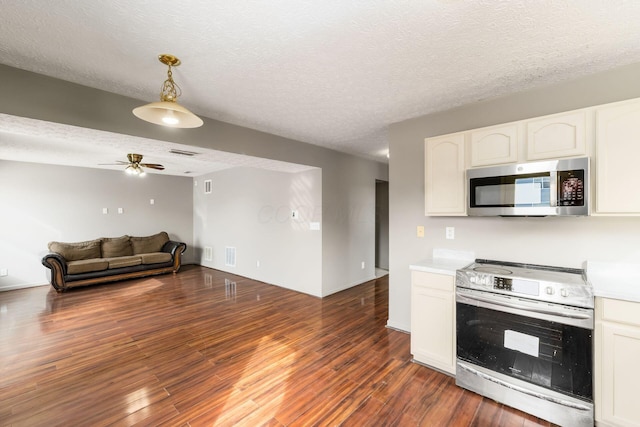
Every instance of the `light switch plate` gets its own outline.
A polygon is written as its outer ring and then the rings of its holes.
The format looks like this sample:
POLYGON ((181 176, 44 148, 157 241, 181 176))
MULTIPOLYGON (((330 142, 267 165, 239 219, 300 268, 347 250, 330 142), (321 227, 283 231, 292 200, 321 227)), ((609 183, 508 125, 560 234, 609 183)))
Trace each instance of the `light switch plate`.
POLYGON ((417 237, 421 238, 425 237, 424 236, 425 231, 424 226, 417 226, 417 232, 416 230, 417 236, 417 237))

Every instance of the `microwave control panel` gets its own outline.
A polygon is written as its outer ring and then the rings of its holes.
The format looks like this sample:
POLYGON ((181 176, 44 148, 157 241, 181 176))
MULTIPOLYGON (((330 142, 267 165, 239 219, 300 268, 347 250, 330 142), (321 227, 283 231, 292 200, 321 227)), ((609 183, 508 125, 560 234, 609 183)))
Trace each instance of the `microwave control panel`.
POLYGON ((558 171, 557 176, 558 180, 557 185, 558 190, 557 205, 560 206, 584 206, 585 199, 584 188, 584 170, 573 170, 569 171, 558 171))

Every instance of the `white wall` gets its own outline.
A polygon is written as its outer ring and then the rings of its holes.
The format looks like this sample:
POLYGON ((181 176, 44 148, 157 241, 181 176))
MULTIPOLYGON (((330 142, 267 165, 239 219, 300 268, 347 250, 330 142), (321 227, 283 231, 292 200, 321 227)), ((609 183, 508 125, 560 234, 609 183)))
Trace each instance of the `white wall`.
MULTIPOLYGON (((611 261, 615 260, 640 261, 640 217, 521 218, 424 217, 424 138, 439 135, 627 99, 640 97, 640 63, 608 72, 577 80, 463 107, 394 124, 390 128, 390 293, 389 326, 405 330, 410 330, 410 276, 408 266, 412 263, 430 257, 434 248, 442 248, 475 251, 477 257, 482 258, 580 268, 586 260, 611 261), (448 225, 455 227, 455 240, 445 240, 445 229, 448 225), (416 238, 416 225, 425 225, 425 238, 416 238)), ((640 197, 638 189, 630 189, 632 197, 640 197)))
POLYGON ((47 284, 46 269, 41 263, 42 256, 47 252, 48 241, 81 241, 104 237, 117 237, 125 234, 142 236, 164 231, 173 239, 185 242, 188 247, 183 262, 193 262, 192 242, 193 218, 192 179, 148 173, 144 178, 132 177, 122 172, 73 167, 57 166, 0 160, 0 268, 8 268, 8 276, 0 277, 0 290, 47 284), (110 212, 104 215, 101 210, 106 207, 110 212), (123 214, 117 214, 117 208, 123 208, 123 214), (153 197, 155 204, 149 205, 153 197))
POLYGON ((322 235, 320 230, 310 230, 310 222, 322 223, 322 173, 319 169, 293 174, 249 168, 233 168, 198 177, 194 181, 194 241, 199 264, 312 295, 322 297, 322 235), (225 247, 236 247, 236 267, 230 267, 225 265, 225 247), (207 246, 213 248, 213 260, 207 261, 204 257, 203 248, 207 246), (212 180, 212 193, 204 194, 204 180, 212 180), (299 219, 292 218, 292 210, 298 211, 299 219))

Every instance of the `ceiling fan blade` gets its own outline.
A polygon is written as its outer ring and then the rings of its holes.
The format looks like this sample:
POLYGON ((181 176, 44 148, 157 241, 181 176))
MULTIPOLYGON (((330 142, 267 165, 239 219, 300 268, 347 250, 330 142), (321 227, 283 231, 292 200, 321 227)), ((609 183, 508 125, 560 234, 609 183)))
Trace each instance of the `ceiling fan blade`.
POLYGON ((163 165, 159 164, 153 164, 145 163, 141 163, 140 166, 149 168, 154 169, 160 170, 164 170, 165 168, 163 165))

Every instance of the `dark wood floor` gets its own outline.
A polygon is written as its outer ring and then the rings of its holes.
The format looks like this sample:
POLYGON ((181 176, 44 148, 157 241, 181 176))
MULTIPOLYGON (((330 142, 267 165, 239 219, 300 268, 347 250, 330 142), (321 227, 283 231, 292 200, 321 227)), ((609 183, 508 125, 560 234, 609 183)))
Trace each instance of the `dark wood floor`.
POLYGON ((73 290, 59 295, 48 286, 0 293, 0 426, 86 426, 121 425, 221 426, 233 425, 258 426, 418 426, 549 426, 545 422, 456 387, 452 378, 410 361, 409 335, 385 328, 388 309, 388 281, 387 277, 320 299, 203 267, 187 266, 176 276, 169 275, 73 290))

